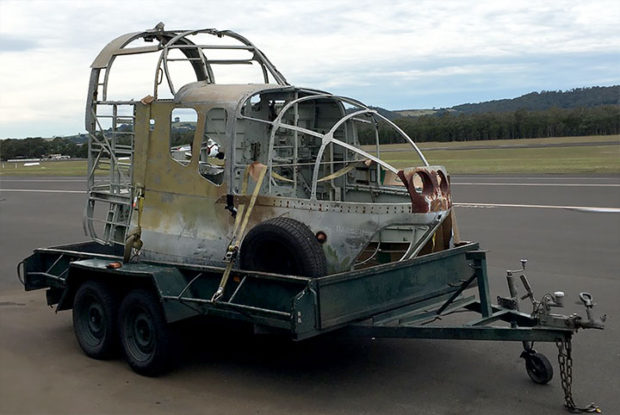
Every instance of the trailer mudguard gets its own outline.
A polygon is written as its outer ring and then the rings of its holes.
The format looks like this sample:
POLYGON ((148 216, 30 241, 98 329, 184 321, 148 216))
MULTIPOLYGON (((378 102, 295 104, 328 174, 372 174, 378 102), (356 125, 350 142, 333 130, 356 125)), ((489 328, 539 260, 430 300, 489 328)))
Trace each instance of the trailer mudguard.
POLYGON ((178 301, 165 301, 165 297, 176 297, 182 294, 187 285, 186 278, 178 268, 170 266, 154 265, 143 263, 125 263, 95 258, 75 261, 70 264, 69 273, 67 278, 64 298, 59 305, 59 310, 70 308, 70 304, 73 295, 68 295, 75 291, 80 282, 88 275, 95 273, 98 277, 109 281, 113 284, 122 283, 125 287, 130 286, 142 287, 147 286, 156 292, 162 303, 167 322, 170 323, 192 317, 201 313, 195 309, 189 307, 178 301))

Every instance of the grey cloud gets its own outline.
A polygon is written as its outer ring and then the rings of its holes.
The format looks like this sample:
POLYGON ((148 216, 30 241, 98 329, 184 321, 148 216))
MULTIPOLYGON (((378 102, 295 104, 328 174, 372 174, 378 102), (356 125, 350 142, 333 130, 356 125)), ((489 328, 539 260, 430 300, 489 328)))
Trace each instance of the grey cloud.
POLYGON ((18 37, 7 34, 0 34, 0 52, 19 52, 28 50, 36 48, 38 46, 37 42, 31 39, 18 37))
MULTIPOLYGON (((22 113, 32 113, 32 105, 19 88, 2 88, 3 85, 25 84, 35 72, 24 67, 22 56, 41 54, 41 65, 54 65, 59 81, 44 83, 41 91, 46 97, 55 97, 65 84, 62 95, 79 103, 68 103, 77 120, 82 116, 87 64, 107 42, 120 34, 152 27, 163 18, 167 28, 217 27, 219 29, 232 29, 246 36, 265 52, 291 83, 358 98, 371 105, 398 108, 449 106, 469 102, 517 96, 535 90, 568 89, 574 87, 619 83, 620 32, 616 29, 620 13, 617 0, 567 3, 561 0, 541 2, 536 0, 522 2, 409 0, 377 2, 376 0, 291 2, 290 0, 249 3, 241 0, 204 0, 190 6, 171 7, 167 0, 110 1, 113 4, 102 14, 97 2, 1 0, 4 22, 11 22, 15 30, 0 34, 1 67, 8 74, 0 84, 5 102, 14 102, 22 110, 4 107, 3 113, 12 120, 22 113), (76 66, 80 68, 83 85, 76 78, 76 66)), ((38 126, 60 134, 60 123, 55 130, 51 118, 42 119, 37 114, 18 127, 23 134, 34 135, 38 126)), ((81 128, 81 121, 66 121, 68 133, 81 128)))

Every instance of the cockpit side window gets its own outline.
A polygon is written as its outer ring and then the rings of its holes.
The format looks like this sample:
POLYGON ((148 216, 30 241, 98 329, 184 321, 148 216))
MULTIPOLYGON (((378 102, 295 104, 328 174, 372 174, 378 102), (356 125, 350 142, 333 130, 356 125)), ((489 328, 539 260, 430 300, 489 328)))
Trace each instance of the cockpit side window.
POLYGON ((200 155, 198 167, 200 175, 211 182, 217 185, 221 185, 224 177, 224 167, 226 160, 225 148, 224 146, 226 130, 227 114, 226 110, 221 108, 212 108, 206 115, 205 126, 200 148, 200 155))
POLYGON ((192 156, 192 145, 196 130, 198 115, 195 109, 191 108, 176 108, 171 112, 170 135, 170 141, 169 145, 171 158, 181 165, 186 166, 190 163, 192 156))

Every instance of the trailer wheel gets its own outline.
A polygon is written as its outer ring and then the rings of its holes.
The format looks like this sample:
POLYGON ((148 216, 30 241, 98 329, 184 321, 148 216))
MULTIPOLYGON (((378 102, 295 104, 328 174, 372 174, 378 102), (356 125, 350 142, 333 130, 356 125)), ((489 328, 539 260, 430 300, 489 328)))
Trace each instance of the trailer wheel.
POLYGON ((97 359, 103 359, 111 357, 118 351, 118 336, 116 322, 117 318, 118 302, 117 298, 105 284, 97 281, 85 281, 78 289, 75 295, 73 306, 73 326, 78 343, 87 356, 97 359))
POLYGON ((148 376, 155 376, 163 373, 170 368, 172 353, 172 337, 169 326, 166 321, 163 310, 158 298, 152 292, 141 289, 137 289, 129 293, 122 301, 119 312, 119 325, 121 342, 129 365, 137 373, 148 376))
POLYGON ((291 275, 299 275, 314 278, 323 276, 327 274, 327 265, 325 255, 321 246, 312 232, 305 224, 290 218, 280 217, 265 221, 252 228, 242 242, 240 253, 240 265, 242 269, 268 272, 291 275))
POLYGON ((526 369, 527 372, 532 381, 538 384, 547 384, 553 377, 553 368, 550 362, 545 355, 535 352, 523 352, 521 356, 525 359, 526 369))

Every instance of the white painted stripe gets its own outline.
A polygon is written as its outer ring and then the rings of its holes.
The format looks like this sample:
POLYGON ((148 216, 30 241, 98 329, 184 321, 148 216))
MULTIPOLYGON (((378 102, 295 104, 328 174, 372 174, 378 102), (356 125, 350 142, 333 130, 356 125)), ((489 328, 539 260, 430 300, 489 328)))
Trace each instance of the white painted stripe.
POLYGON ((620 209, 618 208, 598 208, 588 207, 585 207, 581 208, 575 208, 570 210, 574 210, 587 212, 602 213, 620 213, 620 209))
POLYGON ((22 192, 45 193, 69 193, 82 194, 86 195, 88 193, 84 190, 79 191, 75 190, 62 190, 42 189, 0 189, 0 192, 22 192))
POLYGON ((500 179, 507 180, 534 180, 538 181, 542 180, 546 181, 561 180, 569 180, 573 181, 576 180, 591 181, 593 180, 606 181, 610 180, 617 181, 618 177, 602 176, 595 176, 593 177, 581 176, 521 176, 517 175, 513 176, 498 175, 494 176, 482 175, 453 175, 453 179, 467 179, 471 180, 480 179, 492 179, 496 180, 500 179))
POLYGON ((561 187, 620 187, 620 184, 603 184, 581 183, 514 183, 484 182, 480 182, 476 183, 472 182, 452 182, 451 185, 460 185, 483 186, 538 186, 561 187))
POLYGON ((462 203, 454 203, 454 206, 468 208, 494 208, 498 207, 511 208, 527 208, 550 209, 564 209, 588 212, 605 213, 620 213, 620 208, 604 207, 573 206, 540 205, 511 204, 487 203, 469 203, 466 202, 462 203))
MULTIPOLYGON (((606 213, 620 213, 620 208, 600 207, 574 206, 539 205, 511 204, 487 203, 465 202, 452 204, 457 207, 470 208, 494 208, 498 207, 511 208, 527 208, 550 209, 565 209, 589 212, 606 213)), ((0 192, 22 192, 45 193, 59 193, 84 194, 88 193, 86 191, 64 190, 40 189, 0 189, 0 192)))
POLYGON ((86 183, 86 179, 60 179, 56 180, 42 179, 25 179, 21 180, 17 179, 8 179, 0 178, 0 182, 46 182, 50 183, 59 182, 81 182, 86 183))

